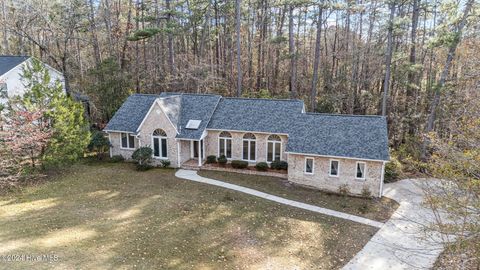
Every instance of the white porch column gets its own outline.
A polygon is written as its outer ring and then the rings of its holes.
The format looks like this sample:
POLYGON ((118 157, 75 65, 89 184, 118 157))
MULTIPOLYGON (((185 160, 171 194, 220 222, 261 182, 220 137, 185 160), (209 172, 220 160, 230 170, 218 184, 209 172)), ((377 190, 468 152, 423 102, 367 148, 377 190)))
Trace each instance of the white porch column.
POLYGON ((199 139, 198 144, 198 166, 201 167, 202 163, 202 159, 201 146, 201 142, 199 139))

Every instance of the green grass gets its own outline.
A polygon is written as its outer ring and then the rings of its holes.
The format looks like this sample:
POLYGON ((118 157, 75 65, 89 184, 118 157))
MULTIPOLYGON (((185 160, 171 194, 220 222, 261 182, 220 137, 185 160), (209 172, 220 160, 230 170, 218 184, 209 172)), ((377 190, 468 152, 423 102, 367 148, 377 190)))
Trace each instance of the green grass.
POLYGON ((383 222, 387 221, 393 213, 398 207, 398 203, 385 197, 381 199, 368 199, 356 197, 339 195, 291 184, 287 180, 274 177, 260 176, 226 172, 202 170, 198 173, 202 176, 235 184, 256 189, 267 193, 298 201, 307 203, 331 209, 356 215, 383 222))
POLYGON ((349 261, 366 243, 376 231, 375 228, 282 205, 247 195, 211 186, 174 178, 174 170, 156 169, 145 172, 136 172, 131 164, 121 163, 79 164, 37 186, 29 187, 0 197, 0 255, 17 254, 54 254, 59 257, 57 262, 0 262, 0 268, 5 269, 166 269, 330 269, 339 268, 349 261))

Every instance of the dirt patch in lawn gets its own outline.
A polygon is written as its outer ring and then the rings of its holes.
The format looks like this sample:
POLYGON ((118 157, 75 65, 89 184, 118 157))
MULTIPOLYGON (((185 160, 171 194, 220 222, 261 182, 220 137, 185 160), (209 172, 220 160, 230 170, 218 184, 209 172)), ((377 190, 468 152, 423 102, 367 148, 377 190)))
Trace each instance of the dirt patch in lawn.
POLYGON ((130 269, 134 268, 147 269, 338 269, 348 262, 368 241, 375 232, 376 228, 310 212, 223 189, 174 177, 175 170, 155 169, 145 172, 136 172, 131 164, 100 163, 77 165, 69 169, 67 173, 58 175, 39 186, 29 187, 0 197, 0 254, 56 255, 57 261, 2 262, 0 266, 10 269, 130 269))
POLYGON ((284 179, 273 177, 241 174, 228 172, 211 171, 201 170, 198 175, 256 189, 270 194, 314 205, 364 217, 383 222, 387 221, 393 213, 398 207, 398 203, 393 200, 384 197, 380 199, 370 199, 340 195, 317 190, 308 188, 294 184, 284 179))

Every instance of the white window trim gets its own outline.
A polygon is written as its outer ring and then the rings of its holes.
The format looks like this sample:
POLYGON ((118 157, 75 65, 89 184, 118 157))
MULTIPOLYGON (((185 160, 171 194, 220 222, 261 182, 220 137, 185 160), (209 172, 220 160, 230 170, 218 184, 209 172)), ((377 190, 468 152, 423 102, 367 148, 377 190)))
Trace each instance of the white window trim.
MULTIPOLYGON (((282 159, 283 157, 282 153, 283 151, 283 140, 279 141, 272 141, 267 139, 266 146, 265 158, 267 163, 269 164, 274 161, 268 161, 268 143, 273 143, 275 146, 275 143, 280 143, 280 161, 284 159, 282 159)), ((273 147, 272 158, 276 157, 275 156, 275 147, 273 147)))
POLYGON ((120 149, 127 150, 131 150, 135 149, 135 142, 136 136, 131 133, 126 133, 122 132, 121 134, 120 132, 120 149), (127 147, 123 147, 123 143, 122 140, 123 134, 126 134, 127 136, 127 147), (132 148, 130 145, 130 143, 129 136, 132 136, 134 139, 134 144, 132 148))
POLYGON ((168 150, 168 138, 165 136, 156 136, 152 135, 151 138, 151 142, 153 153, 152 151, 152 156, 154 159, 167 160, 168 158, 169 151, 168 150), (162 152, 162 144, 161 140, 163 139, 166 139, 167 147, 167 155, 168 156, 164 157, 161 156, 162 152), (158 138, 159 140, 159 152, 160 156, 155 156, 154 153, 155 152, 154 145, 154 138, 158 138))
POLYGON ((336 159, 330 159, 329 166, 329 176, 332 177, 339 177, 340 171, 340 161, 336 159), (337 169, 337 173, 336 175, 332 175, 331 173, 332 163, 333 161, 337 161, 338 163, 337 169))
MULTIPOLYGON (((225 158, 226 156, 227 160, 231 160, 233 159, 233 142, 232 137, 220 137, 220 133, 218 136, 218 143, 217 148, 218 146, 217 152, 218 156, 216 157, 220 157, 221 155, 225 155, 225 158), (231 141, 231 145, 232 149, 231 148, 232 156, 232 157, 228 158, 226 155, 227 143, 226 140, 230 140, 231 141), (225 153, 220 153, 220 140, 223 139, 224 139, 224 145, 225 153)), ((243 148, 243 143, 242 146, 243 148)), ((243 156, 243 151, 242 154, 243 156)))
POLYGON ((252 162, 256 162, 258 149, 257 148, 257 139, 248 139, 242 138, 242 159, 243 161, 252 162), (253 160, 249 159, 250 157, 251 155, 251 143, 252 141, 255 142, 255 159, 253 160), (248 150, 247 157, 248 159, 245 159, 243 157, 243 152, 244 142, 247 141, 248 143, 248 150))
POLYGON ((311 175, 313 175, 315 171, 315 159, 312 157, 305 157, 304 164, 304 174, 311 175), (312 172, 307 172, 307 160, 312 160, 312 172))
POLYGON ((366 178, 367 170, 367 166, 366 162, 357 161, 356 163, 355 170, 355 179, 360 180, 365 180, 366 178), (357 177, 357 172, 358 164, 364 164, 364 167, 363 178, 361 178, 357 177))

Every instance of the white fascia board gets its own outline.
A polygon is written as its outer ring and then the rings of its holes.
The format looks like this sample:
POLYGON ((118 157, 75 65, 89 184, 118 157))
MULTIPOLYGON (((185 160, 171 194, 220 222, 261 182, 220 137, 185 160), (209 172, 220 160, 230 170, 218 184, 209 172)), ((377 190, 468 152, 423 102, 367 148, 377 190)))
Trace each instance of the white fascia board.
POLYGON ((103 130, 103 132, 110 133, 122 133, 135 134, 135 135, 138 133, 128 131, 112 130, 103 130))

